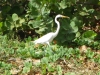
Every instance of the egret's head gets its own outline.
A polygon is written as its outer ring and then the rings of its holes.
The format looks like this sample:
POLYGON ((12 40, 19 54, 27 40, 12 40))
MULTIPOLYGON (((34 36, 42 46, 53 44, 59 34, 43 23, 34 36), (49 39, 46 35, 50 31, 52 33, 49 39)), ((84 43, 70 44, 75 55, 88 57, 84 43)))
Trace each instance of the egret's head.
POLYGON ((70 17, 58 14, 56 17, 58 18, 62 17, 60 18, 68 18, 70 17))

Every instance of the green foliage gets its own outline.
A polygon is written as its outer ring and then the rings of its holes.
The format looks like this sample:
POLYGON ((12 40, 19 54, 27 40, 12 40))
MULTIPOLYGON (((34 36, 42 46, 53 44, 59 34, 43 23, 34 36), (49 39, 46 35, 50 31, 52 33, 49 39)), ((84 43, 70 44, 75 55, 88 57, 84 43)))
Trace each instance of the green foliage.
MULTIPOLYGON (((99 20, 99 15, 100 15, 98 10, 99 0, 95 1, 82 1, 74 0, 70 1, 62 0, 63 1, 57 0, 59 1, 53 0, 43 0, 39 1, 35 0, 26 1, 28 0, 23 1, 17 0, 13 2, 9 1, 0 1, 5 5, 0 4, 2 6, 1 8, 3 9, 0 14, 1 15, 0 30, 0 34, 5 34, 9 33, 9 37, 11 38, 12 37, 14 38, 16 34, 20 29, 23 30, 27 29, 31 29, 35 30, 35 32, 41 35, 43 35, 51 31, 55 31, 56 27, 55 28, 56 24, 53 21, 54 17, 53 13, 57 14, 61 14, 66 15, 70 17, 70 19, 64 19, 60 20, 61 26, 61 28, 59 34, 56 39, 59 45, 60 44, 61 44, 76 43, 79 45, 83 44, 83 42, 87 37, 89 41, 90 39, 94 40, 98 34, 93 31, 94 30, 89 30, 84 32, 82 29, 85 26, 89 26, 94 27, 96 20, 99 20), (78 39, 82 39, 82 43, 78 42, 77 43, 78 39), (5 4, 8 2, 10 4, 5 4), (97 7, 94 6, 97 5, 97 7), (18 10, 20 11, 17 11, 18 10), (61 36, 63 37, 60 37, 61 36)), ((89 42, 88 40, 87 43, 89 42)))
POLYGON ((18 15, 17 14, 13 14, 12 17, 13 21, 17 21, 18 19, 18 15))
POLYGON ((1 21, 0 23, 0 30, 1 32, 1 28, 3 23, 1 21))
POLYGON ((12 65, 1 61, 0 62, 0 73, 1 75, 3 72, 4 75, 8 75, 6 74, 11 75, 10 70, 12 66, 10 66, 12 65), (2 73, 1 73, 1 72, 2 72, 2 73))
MULTIPOLYGON (((20 58, 25 60, 27 58, 37 59, 41 59, 40 62, 39 66, 38 64, 39 69, 41 69, 41 72, 43 75, 48 74, 53 72, 57 74, 58 75, 62 75, 63 73, 63 68, 61 64, 56 64, 60 61, 59 60, 65 61, 64 62, 68 60, 69 61, 73 59, 77 60, 78 64, 81 61, 80 58, 82 55, 79 48, 77 48, 78 46, 85 45, 89 46, 92 49, 99 50, 100 48, 100 42, 98 38, 99 38, 99 31, 100 27, 98 27, 100 24, 99 22, 100 18, 100 11, 99 7, 100 3, 100 0, 95 0, 97 1, 91 0, 39 0, 41 1, 35 0, 12 0, 14 1, 8 0, 7 0, 0 1, 0 61, 1 60, 3 61, 1 62, 0 63, 1 69, 4 71, 5 75, 9 74, 10 75, 10 72, 9 72, 12 66, 7 63, 6 63, 10 56, 11 57, 20 57, 20 58), (59 33, 57 37, 54 39, 57 41, 56 45, 52 45, 52 47, 46 47, 42 46, 38 48, 34 48, 34 44, 30 44, 30 42, 32 39, 33 38, 30 37, 24 40, 27 42, 21 42, 11 39, 16 37, 18 38, 17 34, 19 30, 25 31, 23 30, 27 29, 31 29, 33 30, 41 36, 51 31, 55 31, 57 27, 55 22, 54 21, 55 14, 60 14, 71 17, 69 18, 71 19, 61 19, 59 20, 60 24, 61 24, 59 33), (2 35, 4 35, 5 33, 5 36, 1 36, 2 35), (9 40, 8 38, 9 35, 9 40), (67 48, 70 47, 72 48, 67 48)), ((83 57, 89 58, 86 60, 91 60, 97 63, 100 63, 100 56, 96 54, 96 53, 89 49, 85 54, 83 57)), ((24 62, 24 65, 22 71, 19 73, 29 73, 30 71, 33 67, 33 63, 31 62, 24 62)), ((65 75, 69 74, 71 75, 75 75, 75 72, 71 72, 73 71, 63 74, 65 75)), ((35 37, 33 39, 35 38, 38 36, 34 33, 35 37)), ((31 33, 29 32, 28 32, 26 33, 31 33)))
POLYGON ((58 75, 62 75, 62 70, 60 65, 57 65, 57 69, 58 75))
POLYGON ((90 30, 87 31, 82 34, 83 39, 84 38, 95 39, 95 38, 97 35, 94 31, 90 30))
MULTIPOLYGON (((50 47, 46 46, 42 46, 38 48, 34 48, 34 45, 27 41, 27 43, 16 41, 9 40, 8 42, 7 36, 0 36, 0 60, 3 60, 0 63, 1 70, 2 70, 5 75, 8 74, 10 75, 11 73, 10 71, 16 72, 12 70, 14 69, 12 68, 17 68, 19 73, 22 74, 26 74, 26 73, 28 74, 32 72, 33 74, 33 69, 35 71, 39 70, 39 73, 43 74, 54 73, 61 75, 62 74, 66 75, 66 74, 72 74, 72 75, 77 72, 72 72, 68 71, 68 73, 66 73, 66 70, 64 74, 63 71, 64 73, 64 68, 68 67, 71 67, 70 69, 72 68, 73 70, 73 67, 77 67, 77 64, 75 63, 81 64, 85 61, 86 64, 86 61, 91 61, 92 63, 92 61, 99 64, 98 65, 99 67, 100 59, 100 55, 95 52, 97 51, 92 51, 91 49, 87 49, 87 52, 83 54, 84 53, 81 53, 79 48, 70 48, 57 45, 54 45, 50 47), (22 65, 21 72, 19 68, 19 67, 20 66, 21 67, 22 65), (69 65, 73 64, 76 66, 71 66, 69 65), (80 59, 83 58, 87 58, 83 60, 80 59), (41 62, 37 62, 38 59, 41 62), (56 46, 56 48, 54 48, 52 47, 56 46), (20 60, 19 60, 16 58, 20 58, 20 60), (19 65, 19 66, 18 66, 15 65, 19 65)), ((3 73, 1 72, 0 72, 1 75, 3 73)))
POLYGON ((24 62, 24 67, 22 73, 25 74, 29 72, 32 68, 32 62, 24 62))
POLYGON ((89 57, 90 59, 93 58, 95 53, 90 50, 88 50, 86 55, 88 59, 89 57))
POLYGON ((97 75, 100 75, 100 72, 98 72, 97 75))

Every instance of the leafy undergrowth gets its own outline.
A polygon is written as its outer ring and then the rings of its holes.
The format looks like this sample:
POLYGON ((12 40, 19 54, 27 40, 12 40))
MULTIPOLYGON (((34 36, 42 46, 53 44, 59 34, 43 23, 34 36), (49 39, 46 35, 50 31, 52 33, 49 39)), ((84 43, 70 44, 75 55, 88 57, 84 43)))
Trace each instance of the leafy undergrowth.
POLYGON ((98 50, 92 50, 91 48, 84 45, 83 45, 78 48, 71 48, 55 45, 51 45, 51 47, 45 46, 41 46, 37 47, 31 42, 27 40, 27 42, 20 42, 15 40, 15 41, 10 40, 8 41, 6 36, 0 36, 0 75, 100 75, 100 51, 98 50))

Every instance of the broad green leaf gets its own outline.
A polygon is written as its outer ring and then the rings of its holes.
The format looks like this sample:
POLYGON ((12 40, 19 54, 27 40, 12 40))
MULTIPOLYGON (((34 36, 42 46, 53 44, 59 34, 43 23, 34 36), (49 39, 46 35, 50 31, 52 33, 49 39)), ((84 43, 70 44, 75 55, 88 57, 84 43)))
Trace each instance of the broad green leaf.
POLYGON ((82 16, 90 15, 88 13, 81 11, 79 14, 82 16))
POLYGON ((5 21, 4 23, 5 27, 7 27, 8 30, 11 30, 11 28, 12 30, 11 25, 13 26, 9 21, 5 21))
POLYGON ((76 33, 78 31, 78 27, 76 26, 75 25, 72 29, 73 31, 72 32, 76 33))
POLYGON ((2 26, 3 22, 0 22, 0 29, 2 26))
POLYGON ((71 21, 70 26, 73 27, 75 26, 75 22, 73 21, 71 21))
POLYGON ((25 61, 24 66, 22 73, 28 73, 30 71, 32 67, 32 63, 30 62, 26 62, 25 61))
POLYGON ((3 14, 4 14, 8 13, 11 8, 9 5, 4 6, 2 8, 3 14))
POLYGON ((46 6, 42 7, 41 11, 42 15, 45 15, 46 11, 45 12, 46 7, 44 7, 46 6))
POLYGON ((71 33, 67 34, 67 38, 66 36, 67 41, 72 41, 75 37, 75 33, 71 33))
POLYGON ((41 34, 45 31, 46 27, 41 28, 40 26, 39 30, 36 30, 37 33, 41 34))
POLYGON ((88 50, 86 54, 87 57, 89 58, 93 58, 93 57, 95 54, 93 51, 89 50, 88 50))
POLYGON ((85 7, 81 8, 86 12, 87 12, 87 8, 85 7))
POLYGON ((82 20, 79 18, 75 16, 76 17, 73 17, 71 22, 75 22, 73 23, 78 27, 82 27, 82 20))
POLYGON ((89 9, 88 12, 92 14, 94 11, 94 9, 89 9))
POLYGON ((88 38, 93 39, 97 36, 97 33, 93 32, 95 31, 89 30, 85 32, 82 34, 83 39, 84 38, 88 38))
POLYGON ((45 64, 43 63, 48 64, 49 60, 48 57, 43 57, 41 60, 41 64, 45 64))
POLYGON ((61 23, 61 27, 62 27, 66 30, 68 30, 70 27, 70 22, 66 20, 62 20, 61 23))
POLYGON ((70 25, 71 27, 71 32, 72 32, 76 33, 78 30, 78 26, 74 26, 76 25, 74 21, 71 21, 70 25))
POLYGON ((62 75, 62 69, 60 65, 57 65, 57 69, 58 75, 62 75))
POLYGON ((54 72, 55 70, 53 66, 52 68, 53 65, 52 64, 48 64, 48 67, 47 68, 49 72, 54 72))
POLYGON ((28 5, 30 8, 35 7, 37 9, 39 9, 39 5, 36 0, 30 0, 29 5, 28 5))
POLYGON ((9 15, 8 14, 6 19, 10 21, 11 22, 13 22, 13 20, 11 16, 9 15))
POLYGON ((80 32, 77 32, 76 35, 76 37, 79 37, 81 35, 80 32))
POLYGON ((99 0, 98 5, 100 5, 100 0, 99 0))
POLYGON ((21 25, 24 21, 25 23, 25 21, 24 17, 23 19, 21 18, 19 22, 21 25))
POLYGON ((66 0, 62 0, 59 4, 62 9, 65 9, 67 7, 66 0))
POLYGON ((32 7, 32 15, 37 16, 38 16, 38 12, 39 13, 37 9, 34 7, 32 7))
POLYGON ((17 21, 18 19, 18 15, 14 13, 12 16, 13 21, 17 21))
POLYGON ((74 20, 74 22, 78 21, 78 18, 76 16, 72 18, 72 23, 74 20))
POLYGON ((29 25, 33 28, 39 28, 41 24, 41 21, 29 21, 28 24, 29 25))

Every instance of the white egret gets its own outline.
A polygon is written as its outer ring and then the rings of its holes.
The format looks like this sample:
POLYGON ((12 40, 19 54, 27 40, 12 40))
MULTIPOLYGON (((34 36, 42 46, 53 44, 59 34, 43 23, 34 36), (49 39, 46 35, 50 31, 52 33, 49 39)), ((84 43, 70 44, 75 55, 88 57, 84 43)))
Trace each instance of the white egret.
POLYGON ((59 17, 64 18, 70 18, 68 16, 64 16, 59 14, 60 15, 58 15, 55 17, 55 21, 57 25, 57 30, 55 32, 51 32, 45 35, 34 41, 33 40, 34 44, 46 44, 50 46, 50 42, 58 35, 60 28, 60 24, 57 20, 57 18, 61 18, 59 17))

